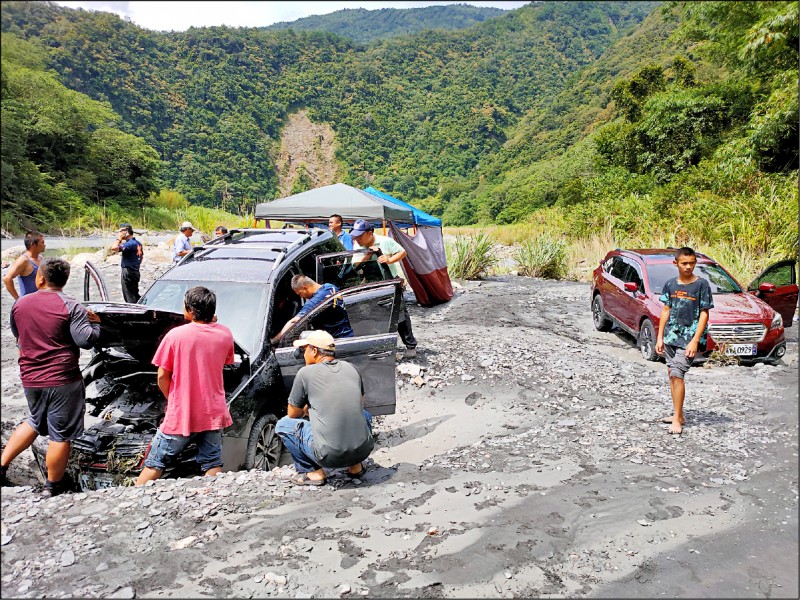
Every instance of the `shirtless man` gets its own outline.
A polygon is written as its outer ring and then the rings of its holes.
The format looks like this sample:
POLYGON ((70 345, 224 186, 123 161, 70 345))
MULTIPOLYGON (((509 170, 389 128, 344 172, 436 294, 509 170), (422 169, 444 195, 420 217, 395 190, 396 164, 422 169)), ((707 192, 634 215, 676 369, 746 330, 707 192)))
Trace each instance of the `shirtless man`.
POLYGON ((20 255, 7 271, 3 278, 4 285, 15 301, 21 296, 37 291, 35 281, 40 262, 40 256, 45 250, 45 243, 44 236, 37 231, 30 231, 25 235, 24 242, 26 251, 20 255), (19 281, 19 294, 15 288, 14 281, 15 276, 19 281))

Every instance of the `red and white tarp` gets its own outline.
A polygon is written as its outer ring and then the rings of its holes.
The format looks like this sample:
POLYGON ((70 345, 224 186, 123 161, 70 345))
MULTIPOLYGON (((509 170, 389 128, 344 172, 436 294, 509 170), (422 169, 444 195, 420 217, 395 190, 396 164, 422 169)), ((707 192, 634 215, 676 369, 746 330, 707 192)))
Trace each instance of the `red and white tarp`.
POLYGON ((403 260, 403 265, 408 281, 420 305, 428 307, 449 301, 453 295, 453 288, 449 277, 442 230, 440 227, 418 226, 413 237, 408 235, 389 220, 389 227, 391 235, 406 251, 407 255, 403 260))

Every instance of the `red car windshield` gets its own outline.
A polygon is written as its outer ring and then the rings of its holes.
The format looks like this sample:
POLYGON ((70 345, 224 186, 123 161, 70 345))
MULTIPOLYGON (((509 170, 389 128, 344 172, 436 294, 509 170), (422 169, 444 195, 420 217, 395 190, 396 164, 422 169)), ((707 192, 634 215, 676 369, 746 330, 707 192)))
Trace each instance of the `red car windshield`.
MULTIPOLYGON (((698 264, 694 271, 696 275, 708 281, 712 294, 741 293, 742 289, 729 275, 716 264, 698 264)), ((679 276, 677 268, 673 263, 648 264, 647 269, 651 290, 655 296, 660 296, 664 285, 668 279, 679 276)))

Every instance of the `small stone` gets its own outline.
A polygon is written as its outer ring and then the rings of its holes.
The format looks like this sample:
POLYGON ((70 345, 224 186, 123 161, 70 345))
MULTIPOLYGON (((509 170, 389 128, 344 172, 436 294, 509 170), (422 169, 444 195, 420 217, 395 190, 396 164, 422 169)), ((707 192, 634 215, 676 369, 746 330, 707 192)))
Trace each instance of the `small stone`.
POLYGON ((348 594, 351 592, 351 588, 349 585, 343 584, 338 588, 337 593, 340 597, 348 594))
POLYGON ((506 579, 512 579, 512 574, 509 572, 505 572, 504 575, 506 579))
POLYGON ((135 598, 135 592, 133 588, 129 586, 122 588, 107 596, 107 598, 124 599, 131 599, 135 598))
POLYGON ((104 562, 100 562, 95 569, 96 572, 100 572, 104 571, 108 569, 108 564, 104 562))
POLYGON ((76 525, 82 522, 85 518, 86 517, 82 516, 78 515, 79 516, 74 516, 67 519, 66 522, 71 525, 76 525))
POLYGON ((174 549, 183 549, 191 545, 197 540, 197 536, 189 536, 183 539, 170 543, 170 547, 174 549))
POLYGON ((465 374, 461 376, 461 380, 464 382, 468 382, 474 380, 476 376, 465 374))
POLYGON ((4 546, 10 543, 13 539, 13 535, 5 535, 0 538, 0 546, 4 546))
POLYGON ((137 530, 142 530, 147 528, 148 526, 149 528, 149 522, 145 521, 144 522, 140 522, 136 527, 137 530))
POLYGON ((172 491, 166 491, 158 496, 158 500, 164 502, 162 501, 167 501, 173 499, 174 495, 172 491))
POLYGON ((68 549, 63 552, 60 559, 60 563, 62 567, 72 566, 75 562, 75 557, 73 551, 68 549))
POLYGON ((573 419, 564 419, 558 421, 558 426, 561 427, 573 427, 576 425, 576 421, 573 419))
POLYGON ((650 526, 652 523, 646 520, 642 519, 641 519, 637 521, 638 524, 642 526, 650 526))

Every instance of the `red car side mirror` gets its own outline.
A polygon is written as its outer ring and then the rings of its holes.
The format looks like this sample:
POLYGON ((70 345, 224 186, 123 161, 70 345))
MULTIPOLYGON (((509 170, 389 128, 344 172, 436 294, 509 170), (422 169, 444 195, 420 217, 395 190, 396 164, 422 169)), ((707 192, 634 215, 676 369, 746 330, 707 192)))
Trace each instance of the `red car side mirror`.
POLYGON ((768 282, 766 282, 759 285, 758 290, 760 292, 767 293, 771 293, 776 291, 777 287, 776 285, 768 282))
POLYGON ((625 281, 624 286, 625 291, 630 292, 637 292, 638 290, 638 285, 634 282, 626 282, 625 281))

